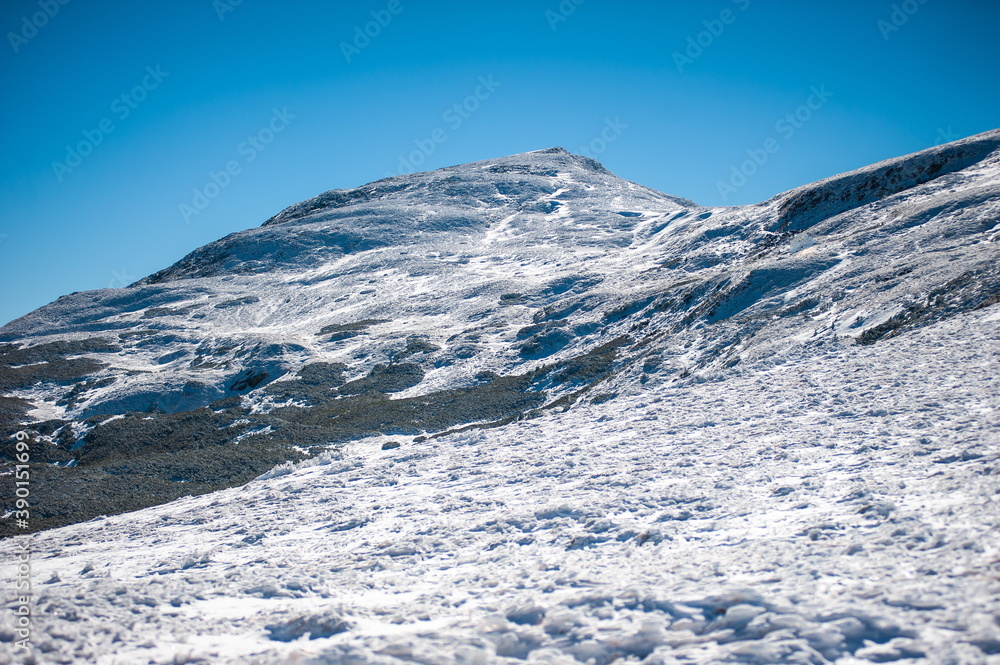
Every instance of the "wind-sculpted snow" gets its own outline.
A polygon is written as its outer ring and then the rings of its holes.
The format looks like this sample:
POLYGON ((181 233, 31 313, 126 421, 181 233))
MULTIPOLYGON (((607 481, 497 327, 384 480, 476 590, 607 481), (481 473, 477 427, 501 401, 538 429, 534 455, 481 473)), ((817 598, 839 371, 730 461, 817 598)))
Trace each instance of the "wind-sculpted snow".
MULTIPOLYGON (((1000 309, 995 306, 948 319, 873 346, 787 349, 781 356, 737 367, 713 378, 647 385, 645 392, 485 430, 472 430, 414 443, 406 437, 372 436, 297 465, 282 465, 245 486, 36 534, 33 540, 36 602, 35 639, 42 663, 380 664, 741 664, 994 663, 1000 650, 1000 418, 1000 309)), ((10 662, 13 613, 0 613, 0 662, 10 662)), ((3 542, 2 583, 13 584, 14 544, 3 542)))

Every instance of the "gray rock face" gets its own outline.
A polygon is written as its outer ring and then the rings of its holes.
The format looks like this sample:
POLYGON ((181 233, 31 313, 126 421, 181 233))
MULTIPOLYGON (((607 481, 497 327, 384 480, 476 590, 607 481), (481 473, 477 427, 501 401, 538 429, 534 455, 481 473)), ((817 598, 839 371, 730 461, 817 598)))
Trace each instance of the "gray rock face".
POLYGON ((39 473, 38 491, 48 512, 34 522, 44 528, 245 482, 276 464, 363 436, 428 437, 454 428, 492 426, 585 401, 606 401, 648 386, 704 380, 743 362, 808 350, 871 344, 1000 299, 1000 130, 804 186, 757 205, 710 209, 618 178, 594 161, 556 148, 383 180, 352 190, 334 190, 286 209, 262 225, 216 241, 129 287, 72 294, 0 328, 0 425, 5 436, 24 428, 34 433, 39 460, 54 463, 39 473))

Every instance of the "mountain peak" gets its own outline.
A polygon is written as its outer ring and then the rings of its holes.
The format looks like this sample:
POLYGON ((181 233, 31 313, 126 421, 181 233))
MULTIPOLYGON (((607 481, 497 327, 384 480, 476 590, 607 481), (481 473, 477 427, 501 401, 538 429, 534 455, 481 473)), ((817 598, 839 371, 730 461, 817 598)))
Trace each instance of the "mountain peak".
MULTIPOLYGON (((595 174, 619 180, 598 161, 591 158, 571 153, 561 146, 441 168, 436 170, 391 176, 351 189, 334 189, 287 208, 265 222, 263 226, 296 222, 321 211, 392 199, 413 199, 415 195, 434 198, 435 190, 451 197, 464 193, 454 185, 460 182, 470 184, 469 191, 482 190, 482 185, 492 183, 496 190, 503 193, 511 181, 523 182, 526 177, 547 178, 570 177, 574 174, 595 174)), ((495 197, 490 197, 488 204, 496 203, 495 197)))

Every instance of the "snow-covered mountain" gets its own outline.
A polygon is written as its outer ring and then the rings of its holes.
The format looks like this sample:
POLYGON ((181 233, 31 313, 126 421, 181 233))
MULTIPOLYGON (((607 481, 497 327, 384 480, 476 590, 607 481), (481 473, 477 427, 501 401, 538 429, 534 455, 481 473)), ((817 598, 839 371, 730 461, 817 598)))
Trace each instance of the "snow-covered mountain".
MULTIPOLYGON (((15 431, 33 433, 32 529, 43 529, 155 506, 35 535, 38 648, 55 662, 546 663, 716 663, 1000 662, 1000 547, 997 531, 1000 283, 1000 130, 806 185, 754 206, 708 208, 619 179, 594 161, 556 148, 383 180, 352 190, 334 190, 281 212, 260 227, 233 234, 126 288, 71 294, 0 329, 0 420, 9 470, 15 431)), ((0 624, 0 645, 14 655, 11 631, 0 624)), ((9 511, 3 533, 19 533, 9 511)))

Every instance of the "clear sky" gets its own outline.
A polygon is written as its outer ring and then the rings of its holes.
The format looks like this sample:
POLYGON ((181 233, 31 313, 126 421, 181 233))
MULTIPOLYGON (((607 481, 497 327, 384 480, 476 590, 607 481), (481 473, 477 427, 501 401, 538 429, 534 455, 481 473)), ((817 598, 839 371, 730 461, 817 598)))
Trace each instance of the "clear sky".
POLYGON ((0 10, 0 78, 3 143, 0 161, 0 324, 72 291, 121 286, 169 265, 190 251, 231 232, 258 225, 283 208, 329 189, 354 187, 408 169, 424 170, 559 145, 595 157, 620 176, 708 205, 750 203, 820 178, 1000 126, 1000 45, 1000 2, 967 0, 839 1, 724 0, 680 2, 609 0, 507 0, 503 2, 195 0, 150 3, 97 0, 6 0, 0 10))

